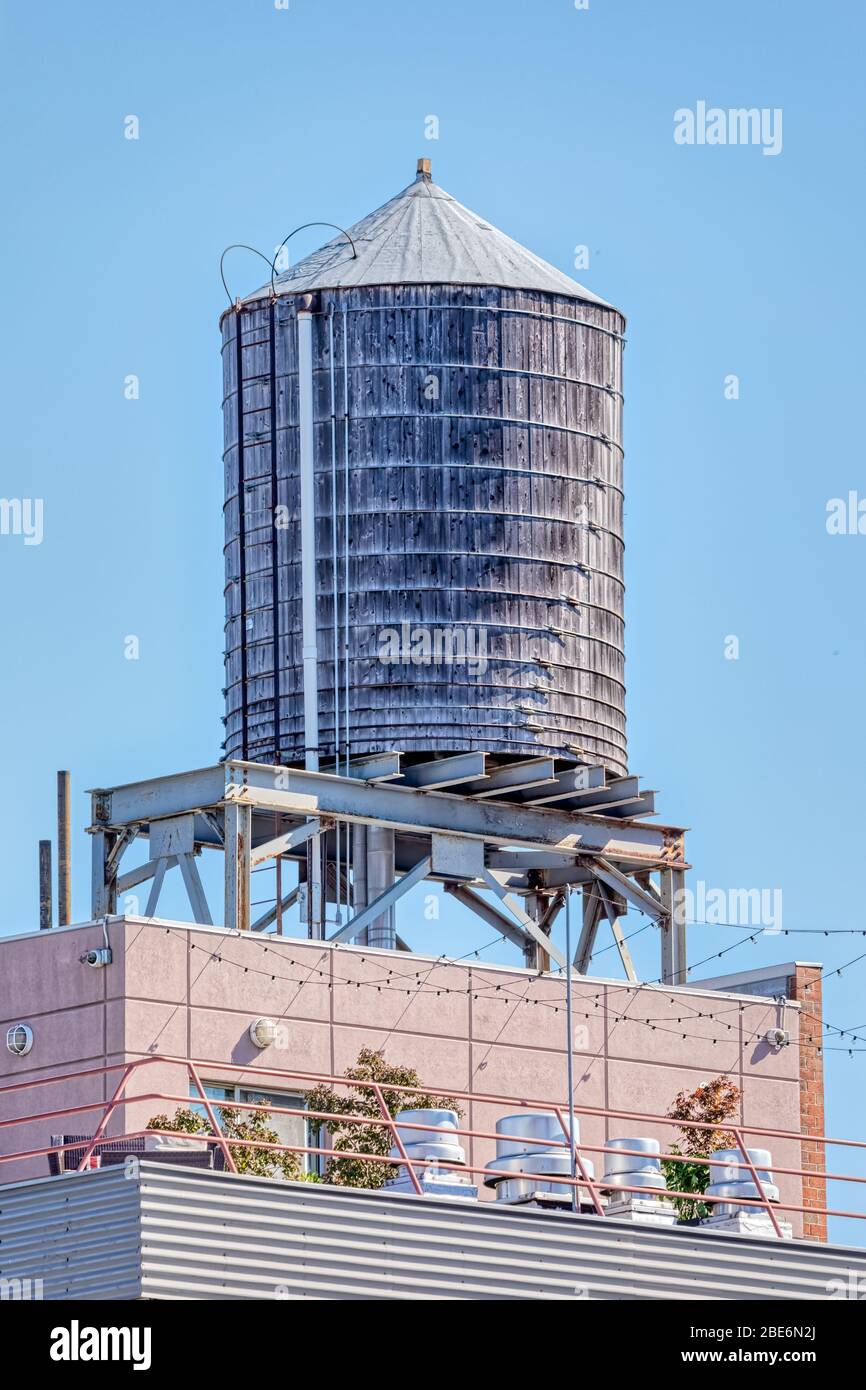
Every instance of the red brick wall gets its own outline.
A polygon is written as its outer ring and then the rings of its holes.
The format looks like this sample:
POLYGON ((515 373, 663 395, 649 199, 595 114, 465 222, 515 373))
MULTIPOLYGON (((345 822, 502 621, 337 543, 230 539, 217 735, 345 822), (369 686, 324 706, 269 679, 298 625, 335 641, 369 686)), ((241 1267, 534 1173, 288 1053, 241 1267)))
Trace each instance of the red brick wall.
MULTIPOLYGON (((800 1029, 800 1103, 801 1129, 804 1134, 821 1134, 825 1132, 822 1036, 822 995, 821 972, 819 968, 798 966, 790 985, 790 996, 801 1002, 800 1029)), ((803 1206, 817 1208, 826 1207, 826 1181, 819 1175, 826 1171, 824 1144, 804 1142, 802 1146, 802 1167, 808 1174, 803 1180, 803 1206)), ((826 1216, 804 1214, 803 1237, 827 1241, 826 1216)))

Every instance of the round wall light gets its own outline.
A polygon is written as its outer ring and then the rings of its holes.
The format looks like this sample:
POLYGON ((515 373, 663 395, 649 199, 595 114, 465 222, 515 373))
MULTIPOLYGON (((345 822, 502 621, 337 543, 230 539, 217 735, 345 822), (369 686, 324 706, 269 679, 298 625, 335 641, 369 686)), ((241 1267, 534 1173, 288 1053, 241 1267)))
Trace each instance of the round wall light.
POLYGON ((264 1049, 273 1044, 277 1037, 278 1027, 275 1021, 269 1018, 257 1018, 249 1025, 249 1036, 254 1045, 260 1049, 264 1049))
POLYGON ((31 1052, 33 1041, 33 1033, 31 1028, 23 1023, 16 1023, 8 1028, 6 1036, 6 1043, 8 1051, 16 1056, 24 1056, 31 1052))

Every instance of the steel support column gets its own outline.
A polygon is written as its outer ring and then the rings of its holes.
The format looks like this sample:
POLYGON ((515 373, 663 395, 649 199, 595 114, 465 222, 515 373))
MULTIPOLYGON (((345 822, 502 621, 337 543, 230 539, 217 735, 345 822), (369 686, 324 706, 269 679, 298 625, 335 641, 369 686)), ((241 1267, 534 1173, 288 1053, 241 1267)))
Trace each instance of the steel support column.
POLYGON ((662 982, 668 984, 685 984, 687 980, 687 960, 685 882, 683 870, 664 867, 660 872, 660 894, 663 913, 660 924, 662 928, 662 951, 661 974, 662 982))
POLYGON ((225 805, 225 866, 224 924, 227 929, 250 930, 250 876, 252 808, 248 804, 228 801, 225 805))
POLYGON ((597 933, 601 906, 597 885, 594 881, 584 886, 582 893, 582 926, 574 957, 574 966, 578 973, 583 975, 587 974, 597 933))
POLYGON ((116 913, 116 879, 109 871, 109 857, 116 837, 108 831, 97 829, 92 834, 91 907, 91 916, 95 919, 116 913))

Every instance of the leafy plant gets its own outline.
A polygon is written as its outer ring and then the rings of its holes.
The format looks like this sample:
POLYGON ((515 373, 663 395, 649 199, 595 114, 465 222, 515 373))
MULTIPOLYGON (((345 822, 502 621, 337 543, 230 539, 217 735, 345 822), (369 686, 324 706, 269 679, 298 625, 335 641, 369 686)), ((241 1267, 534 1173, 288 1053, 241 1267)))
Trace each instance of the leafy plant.
MULTIPOLYGON (((694 1129, 686 1125, 679 1126, 682 1142, 669 1145, 669 1152, 689 1157, 688 1163, 662 1159, 661 1163, 668 1189, 703 1194, 709 1184, 710 1172, 705 1160, 714 1150, 736 1146, 736 1136, 721 1126, 723 1121, 730 1119, 737 1113, 741 1096, 741 1090, 725 1076, 720 1076, 691 1092, 680 1091, 667 1113, 669 1118, 718 1126, 710 1130, 694 1129)), ((712 1204, 682 1198, 673 1200, 681 1221, 710 1216, 712 1204)))
MULTIPOLYGON (((267 1177, 279 1176, 289 1180, 318 1180, 316 1175, 304 1173, 300 1157, 296 1153, 231 1145, 230 1149, 238 1172, 267 1177)), ((281 1143, 277 1132, 268 1126, 269 1110, 241 1112, 234 1108, 220 1105, 221 1126, 226 1137, 264 1143, 281 1143)), ((213 1133, 205 1116, 190 1108, 178 1108, 172 1118, 164 1114, 153 1116, 146 1128, 193 1135, 213 1133)), ((264 1098, 258 1097, 252 1103, 261 1104, 264 1098)))
MULTIPOLYGON (((433 1095, 421 1090, 419 1078, 414 1069, 387 1061, 381 1052, 362 1047, 355 1065, 344 1072, 348 1080, 376 1082, 392 1115, 403 1109, 440 1108, 455 1110, 459 1118, 463 1113, 455 1099, 433 1095), (396 1086, 413 1088, 408 1092, 389 1089, 396 1086)), ((311 1131, 318 1136, 327 1127, 335 1153, 349 1150, 374 1155, 387 1155, 392 1145, 391 1131, 385 1126, 320 1121, 310 1118, 311 1131)), ((321 1084, 307 1094, 307 1108, 344 1116, 379 1117, 381 1112, 373 1088, 353 1087, 348 1095, 338 1094, 332 1086, 321 1084)), ((335 1158, 328 1161, 323 1181, 328 1184, 373 1189, 381 1187, 395 1171, 392 1165, 360 1158, 335 1158)))

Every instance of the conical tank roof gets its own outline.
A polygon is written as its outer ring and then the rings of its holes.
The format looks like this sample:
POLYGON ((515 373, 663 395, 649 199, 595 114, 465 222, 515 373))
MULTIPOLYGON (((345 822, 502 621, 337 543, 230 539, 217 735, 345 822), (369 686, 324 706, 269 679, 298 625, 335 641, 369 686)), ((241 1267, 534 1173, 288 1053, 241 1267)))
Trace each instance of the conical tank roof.
MULTIPOLYGON (((274 279, 277 294, 292 294, 343 287, 383 285, 456 284, 479 285, 548 292, 611 308, 606 302, 472 212, 431 180, 428 160, 420 160, 416 179, 388 202, 347 229, 356 252, 342 233, 274 279)), ((269 294, 270 284, 247 297, 246 303, 269 294)))

